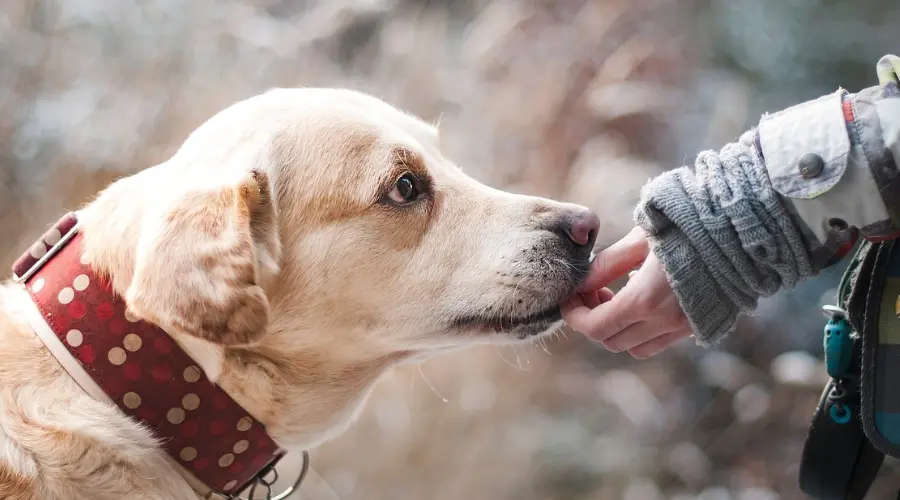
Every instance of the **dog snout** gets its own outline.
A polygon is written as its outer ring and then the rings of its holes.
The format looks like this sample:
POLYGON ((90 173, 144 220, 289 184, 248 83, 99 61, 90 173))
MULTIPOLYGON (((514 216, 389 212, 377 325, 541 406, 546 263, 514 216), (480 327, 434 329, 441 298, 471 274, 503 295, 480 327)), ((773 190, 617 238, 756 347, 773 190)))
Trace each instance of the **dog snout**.
POLYGON ((578 247, 594 248, 593 247, 597 237, 600 225, 599 217, 592 210, 582 207, 576 208, 568 208, 560 212, 554 221, 552 230, 563 238, 573 243, 578 247))

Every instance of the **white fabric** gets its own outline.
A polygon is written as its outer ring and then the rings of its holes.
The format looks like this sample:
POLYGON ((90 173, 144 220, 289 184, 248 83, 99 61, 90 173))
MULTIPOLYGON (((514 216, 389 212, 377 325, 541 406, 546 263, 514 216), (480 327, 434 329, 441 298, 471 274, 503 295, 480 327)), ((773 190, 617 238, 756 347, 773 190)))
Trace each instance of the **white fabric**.
POLYGON ((769 175, 775 190, 791 201, 797 213, 821 243, 825 242, 830 228, 828 221, 833 218, 841 219, 851 226, 861 227, 872 222, 890 218, 869 168, 865 155, 859 146, 851 146, 841 103, 842 90, 777 113, 763 116, 759 126, 760 143, 769 175), (800 170, 799 159, 807 153, 818 154, 824 161, 823 171, 817 176, 805 179, 800 170))
POLYGON ((850 145, 841 105, 841 92, 837 92, 786 109, 777 113, 764 115, 759 124, 760 143, 769 175, 775 189, 783 195, 792 198, 811 199, 828 190, 840 180, 846 169, 850 145), (804 179, 800 173, 798 160, 807 153, 817 153, 824 161, 824 170, 815 177, 804 179))
POLYGON ((882 135, 885 146, 889 148, 892 152, 896 161, 900 156, 900 99, 894 98, 889 99, 883 99, 876 102, 875 106, 882 131, 882 135))

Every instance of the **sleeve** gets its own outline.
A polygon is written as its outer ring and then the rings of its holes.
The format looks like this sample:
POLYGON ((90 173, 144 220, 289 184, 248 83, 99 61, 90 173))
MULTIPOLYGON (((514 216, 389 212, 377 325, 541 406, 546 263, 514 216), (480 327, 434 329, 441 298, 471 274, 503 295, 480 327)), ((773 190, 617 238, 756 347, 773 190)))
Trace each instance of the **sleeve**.
POLYGON ((732 330, 740 313, 749 313, 756 309, 760 297, 769 296, 815 274, 819 270, 808 251, 811 242, 772 185, 757 150, 754 130, 744 134, 738 142, 727 145, 719 151, 707 151, 699 154, 693 168, 683 167, 669 171, 655 178, 642 188, 641 199, 635 211, 635 223, 647 232, 652 251, 662 264, 672 289, 688 319, 696 340, 702 345, 712 345, 732 330))
POLYGON ((900 237, 900 174, 894 161, 895 153, 900 154, 900 95, 897 78, 900 60, 888 55, 878 63, 879 85, 855 94, 842 90, 761 118, 759 125, 719 151, 707 151, 698 155, 693 168, 683 167, 662 174, 645 185, 635 215, 636 224, 646 230, 654 253, 660 261, 700 344, 711 346, 733 329, 739 314, 753 312, 760 298, 792 286, 838 260, 853 247, 858 234, 873 241, 900 237))
POLYGON ((788 208, 796 214, 804 229, 821 247, 817 256, 820 261, 830 261, 828 252, 836 252, 836 246, 850 238, 853 230, 872 242, 900 237, 900 174, 894 161, 895 153, 900 153, 900 93, 898 87, 897 71, 900 67, 900 59, 890 55, 882 58, 877 65, 880 84, 855 94, 840 89, 833 93, 774 114, 763 116, 757 130, 757 145, 774 189, 783 197, 788 208))

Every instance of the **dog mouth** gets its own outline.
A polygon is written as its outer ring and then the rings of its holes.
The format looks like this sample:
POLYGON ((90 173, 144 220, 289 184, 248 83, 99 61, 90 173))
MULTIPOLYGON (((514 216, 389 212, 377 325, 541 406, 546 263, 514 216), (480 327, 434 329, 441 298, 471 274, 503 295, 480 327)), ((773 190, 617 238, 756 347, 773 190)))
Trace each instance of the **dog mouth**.
POLYGON ((556 305, 540 311, 526 315, 494 315, 481 314, 461 316, 453 320, 452 325, 456 329, 467 330, 492 331, 496 333, 507 334, 514 334, 520 338, 524 338, 542 333, 548 329, 555 323, 562 319, 560 307, 556 305))
POLYGON ((543 258, 539 261, 547 267, 542 267, 531 276, 525 276, 531 279, 523 284, 524 279, 514 284, 503 282, 504 292, 512 291, 512 296, 508 295, 497 300, 486 301, 479 305, 450 316, 449 327, 462 334, 486 334, 496 341, 498 336, 523 340, 537 337, 550 332, 562 322, 561 302, 571 295, 588 273, 590 262, 586 254, 581 258, 555 259, 565 265, 552 267, 554 260, 543 258))

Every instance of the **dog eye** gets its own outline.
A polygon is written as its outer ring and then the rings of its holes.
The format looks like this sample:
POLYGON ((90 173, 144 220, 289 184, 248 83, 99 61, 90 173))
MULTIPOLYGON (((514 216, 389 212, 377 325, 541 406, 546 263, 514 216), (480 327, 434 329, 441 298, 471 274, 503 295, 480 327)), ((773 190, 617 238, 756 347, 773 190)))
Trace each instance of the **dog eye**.
POLYGON ((392 190, 388 193, 388 197, 393 201, 399 204, 403 204, 410 203, 419 197, 419 190, 417 184, 417 179, 412 174, 408 173, 400 177, 396 182, 392 190))

